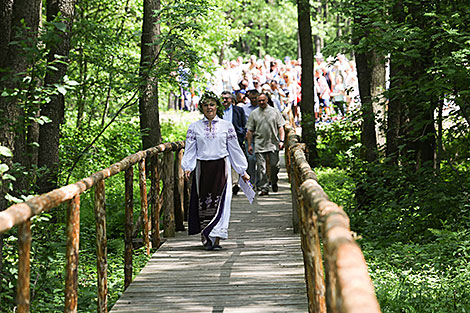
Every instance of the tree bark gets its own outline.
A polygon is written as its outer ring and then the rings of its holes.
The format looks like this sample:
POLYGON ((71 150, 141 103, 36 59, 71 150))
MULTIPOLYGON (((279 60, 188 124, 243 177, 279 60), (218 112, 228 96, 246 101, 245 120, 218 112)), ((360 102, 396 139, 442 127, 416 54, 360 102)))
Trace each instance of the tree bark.
POLYGON ((143 150, 155 146, 161 142, 161 136, 159 119, 158 98, 158 80, 150 70, 153 65, 159 49, 159 45, 154 44, 160 33, 160 29, 158 21, 158 17, 154 16, 154 11, 160 9, 160 0, 144 0, 144 12, 141 43, 140 77, 142 81, 142 86, 141 95, 139 100, 140 126, 142 134, 143 150))
POLYGON ((0 0, 0 68, 5 68, 5 62, 7 58, 8 49, 8 45, 10 41, 11 26, 11 22, 13 6, 13 0, 0 0))
MULTIPOLYGON (((38 167, 44 167, 48 170, 38 179, 38 193, 44 193, 57 188, 58 184, 59 160, 59 149, 60 127, 64 120, 65 99, 63 94, 59 93, 56 95, 52 96, 49 103, 44 103, 41 107, 41 115, 49 117, 51 121, 40 126, 39 139, 38 167)), ((48 58, 48 63, 53 65, 58 69, 55 71, 47 71, 45 81, 46 86, 51 86, 55 84, 63 84, 63 80, 67 70, 67 64, 57 61, 56 55, 61 56, 61 61, 68 62, 68 57, 70 49, 71 29, 75 8, 75 0, 47 0, 47 20, 50 22, 56 19, 60 14, 60 21, 66 25, 66 32, 59 31, 58 41, 50 44, 48 58)))
POLYGON ((436 146, 436 151, 435 166, 434 164, 435 170, 437 175, 440 175, 440 170, 443 152, 443 141, 442 143, 443 135, 443 112, 444 100, 439 98, 438 103, 438 107, 437 124, 438 128, 437 131, 436 146))
MULTIPOLYGON (((405 149, 403 154, 404 158, 403 163, 407 165, 410 170, 416 170, 423 168, 434 169, 434 163, 436 144, 436 132, 434 124, 434 113, 435 109, 438 105, 437 100, 439 96, 434 93, 430 93, 423 89, 420 82, 427 76, 427 80, 432 79, 432 75, 428 75, 428 65, 433 63, 432 58, 431 44, 420 49, 419 55, 408 55, 407 60, 401 60, 406 64, 403 76, 407 83, 414 82, 413 88, 417 91, 412 95, 406 95, 402 93, 402 104, 406 113, 401 115, 409 116, 409 120, 403 124, 405 149)), ((407 13, 406 22, 415 27, 421 28, 426 27, 427 19, 423 19, 423 9, 420 3, 407 3, 407 13)), ((415 50, 415 45, 411 43, 405 47, 405 53, 415 50)))
MULTIPOLYGON (((6 70, 0 73, 0 90, 6 89, 9 90, 22 89, 26 87, 23 84, 23 76, 30 66, 27 55, 30 52, 18 45, 8 45, 12 41, 28 41, 29 44, 34 44, 36 41, 40 16, 41 0, 30 1, 22 0, 18 0, 13 3, 11 14, 10 38, 6 48, 2 46, 2 54, 7 50, 3 65, 6 70)), ((18 164, 28 170, 29 166, 29 159, 27 155, 26 142, 26 137, 25 108, 27 104, 24 99, 20 99, 16 97, 0 97, 0 144, 10 148, 13 153, 13 158, 11 161, 18 164)), ((15 183, 15 190, 21 194, 26 188, 26 180, 24 175, 20 175, 15 183)), ((6 1, 2 3, 4 10, 8 15, 8 6, 11 2, 6 1)))
POLYGON ((313 48, 311 27, 310 18, 310 5, 308 0, 297 0, 298 8, 298 23, 301 52, 302 65, 301 90, 302 98, 301 102, 302 122, 302 135, 303 139, 302 141, 306 143, 308 151, 308 161, 311 166, 317 165, 318 157, 316 146, 316 135, 314 109, 314 86, 313 63, 313 48))
POLYGON ((383 93, 385 90, 386 75, 385 66, 385 57, 374 50, 372 53, 372 62, 371 85, 371 97, 372 107, 375 119, 375 123, 376 143, 380 146, 385 145, 385 134, 381 126, 384 122, 385 104, 385 99, 383 93))
MULTIPOLYGON (((392 51, 390 57, 390 85, 389 90, 391 91, 391 95, 389 98, 387 114, 386 141, 386 155, 389 165, 393 165, 398 166, 400 153, 399 151, 399 147, 402 143, 400 137, 402 133, 403 122, 405 118, 403 112, 402 99, 396 93, 392 92, 399 89, 402 85, 403 79, 402 75, 407 71, 399 61, 399 56, 402 51, 392 51)), ((394 5, 391 12, 391 18, 395 23, 400 24, 404 21, 404 13, 402 1, 398 0, 394 5)))
MULTIPOLYGON (((357 72, 359 87, 359 92, 361 100, 361 111, 363 120, 362 124, 361 141, 365 149, 364 153, 365 155, 365 159, 370 162, 375 161, 377 157, 377 147, 375 127, 375 118, 372 103, 371 91, 372 83, 372 66, 371 62, 372 58, 372 53, 368 51, 364 51, 364 47, 360 51, 356 51, 356 56, 357 72)), ((353 31, 353 41, 356 46, 362 38, 366 38, 368 34, 364 29, 359 27, 362 16, 357 16, 354 24, 356 25, 353 31)))
MULTIPOLYGON (((11 19, 13 4, 13 0, 0 0, 0 68, 4 68, 7 55, 8 51, 8 45, 10 40, 11 24, 11 19)), ((6 208, 7 202, 5 198, 7 191, 3 183, 0 187, 0 212, 6 208)), ((3 280, 3 234, 0 234, 0 280, 3 280)), ((0 126, 0 145, 5 144, 7 138, 3 138, 5 134, 6 129, 2 126, 0 126)), ((6 120, 3 111, 3 107, 0 107, 0 125, 5 125, 6 120)), ((10 163, 6 165, 11 165, 11 162, 7 162, 2 159, 2 163, 10 163)), ((1 285, 0 286, 0 292, 2 292, 1 285)))
MULTIPOLYGON (((322 48, 322 39, 320 36, 316 35, 314 36, 315 52, 316 54, 320 53, 322 48)), ((321 11, 322 9, 321 3, 320 5, 317 5, 317 9, 313 11, 316 13, 316 17, 320 17, 321 19, 322 13, 321 11)), ((323 28, 322 24, 320 22, 320 28, 323 28)))
MULTIPOLYGON (((389 164, 398 166, 399 154, 399 146, 401 141, 399 138, 401 132, 402 110, 401 99, 397 96, 393 96, 389 98, 387 116, 386 139, 386 155, 389 164)), ((398 88, 401 84, 400 74, 401 70, 401 66, 395 62, 394 54, 392 52, 390 66, 390 88, 392 89, 398 88)))
MULTIPOLYGON (((23 74, 30 66, 26 54, 27 52, 18 45, 10 45, 10 41, 22 41, 29 40, 35 44, 37 35, 40 16, 41 0, 36 0, 32 1, 20 0, 15 1, 11 0, 0 0, 0 67, 6 71, 0 71, 0 94, 5 89, 10 90, 22 88, 23 74)), ((29 161, 26 144, 25 103, 14 97, 0 97, 0 145, 8 147, 13 153, 13 159, 1 160, 11 168, 13 163, 17 163, 22 167, 29 169, 29 161)), ((27 188, 27 181, 25 175, 18 175, 14 185, 15 195, 18 196, 24 193, 27 188)), ((0 210, 6 209, 7 202, 5 199, 6 191, 3 186, 0 191, 0 210)), ((2 279, 3 261, 2 257, 3 243, 3 234, 0 237, 0 279, 2 279)))

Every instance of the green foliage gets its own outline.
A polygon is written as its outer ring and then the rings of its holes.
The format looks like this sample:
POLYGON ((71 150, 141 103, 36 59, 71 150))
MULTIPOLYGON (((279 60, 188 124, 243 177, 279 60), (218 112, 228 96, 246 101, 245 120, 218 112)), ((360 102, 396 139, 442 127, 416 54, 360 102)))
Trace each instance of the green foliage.
POLYGON ((332 123, 324 123, 316 125, 317 136, 317 148, 322 166, 331 167, 347 167, 358 154, 358 150, 360 146, 360 131, 359 122, 351 116, 347 119, 332 123))
MULTIPOLYGON (((0 145, 0 189, 1 189, 7 192, 12 190, 13 189, 12 184, 11 182, 16 180, 16 178, 8 172, 10 168, 7 164, 3 163, 2 162, 2 158, 8 158, 12 157, 12 153, 10 149, 6 147, 0 145)), ((8 198, 8 193, 7 196, 8 198)))
POLYGON ((416 244, 407 244, 396 242, 384 247, 371 240, 361 240, 360 242, 369 266, 369 272, 373 280, 377 296, 383 312, 467 312, 470 308, 470 299, 469 295, 470 289, 468 285, 469 274, 468 251, 470 247, 468 240, 461 240, 468 237, 468 231, 453 232, 449 230, 444 232, 434 230, 436 238, 428 242, 416 244))
MULTIPOLYGON (((138 119, 124 114, 118 118, 84 155, 80 160, 78 165, 72 174, 70 182, 86 177, 103 168, 104 165, 110 165, 120 160, 129 155, 141 150, 141 142, 139 124, 138 119)), ((100 122, 94 121, 87 129, 77 129, 70 125, 62 128, 63 138, 60 143, 60 155, 63 183, 65 182, 66 175, 71 169, 72 164, 89 143, 95 138, 101 129, 100 122)))
MULTIPOLYGON (((467 122, 463 119, 453 113, 448 119, 447 125, 450 126, 444 130, 443 139, 443 153, 442 157, 444 165, 442 169, 444 175, 448 175, 446 172, 461 173, 457 176, 468 176, 470 169, 470 152, 467 148, 470 144, 470 134, 467 122)), ((453 175, 454 174, 450 173, 448 174, 453 175)))
POLYGON ((468 194, 463 186, 470 186, 470 180, 455 180, 455 174, 450 176, 448 180, 441 177, 436 177, 432 171, 421 170, 416 173, 407 173, 384 164, 359 164, 358 161, 350 171, 356 185, 356 193, 367 195, 366 202, 356 204, 358 208, 357 214, 353 217, 357 228, 380 238, 385 241, 394 241, 398 238, 405 241, 420 240, 428 236, 426 232, 427 228, 439 228, 447 224, 460 228, 468 226, 468 221, 460 217, 468 214, 468 194))
POLYGON ((172 120, 165 122, 164 121, 161 125, 162 133, 162 141, 165 142, 169 142, 184 141, 186 138, 186 132, 189 124, 185 123, 175 124, 172 120))
POLYGON ((229 42, 233 44, 226 53, 228 58, 234 58, 240 55, 247 57, 254 55, 261 57, 267 54, 282 60, 286 56, 293 58, 297 58, 297 11, 295 3, 287 0, 271 1, 258 0, 254 1, 242 1, 230 0, 221 5, 226 6, 227 18, 230 22, 231 27, 241 29, 239 36, 235 42, 229 42))
POLYGON ((317 178, 320 183, 322 187, 327 193, 330 201, 334 202, 347 209, 354 207, 354 196, 355 186, 354 182, 352 178, 348 176, 346 171, 339 168, 320 167, 315 169, 315 171, 317 178))
MULTIPOLYGON (((361 247, 366 259, 382 312, 467 312, 470 308, 470 290, 468 286, 470 249, 468 216, 470 207, 470 180, 468 174, 468 129, 464 121, 456 117, 450 127, 445 130, 443 139, 446 159, 441 165, 440 176, 433 170, 421 168, 417 171, 406 167, 391 166, 385 158, 373 163, 367 163, 358 157, 361 146, 356 135, 352 145, 348 143, 344 125, 326 125, 319 128, 320 155, 325 164, 331 165, 331 159, 338 154, 341 155, 333 165, 341 168, 316 168, 317 177, 331 200, 344 207, 351 221, 351 228, 358 236, 361 247)), ((359 133, 359 125, 351 120, 348 134, 359 133)))
MULTIPOLYGON (((441 224, 436 228, 425 228, 436 217, 418 218, 422 209, 416 208, 408 212, 406 198, 410 197, 409 189, 394 190, 376 187, 374 195, 375 201, 368 210, 357 210, 353 198, 356 187, 354 180, 343 170, 338 169, 318 168, 316 172, 320 183, 328 194, 331 200, 343 206, 350 217, 352 230, 358 234, 359 242, 369 267, 369 273, 373 281, 382 312, 467 312, 470 308, 470 289, 468 285, 469 273, 470 244, 467 221, 461 217, 468 216, 467 211, 461 211, 457 221, 448 218, 449 208, 458 208, 460 201, 441 203, 433 209, 441 212, 441 224), (383 205, 375 207, 384 196, 383 205), (394 195, 397 203, 391 202, 394 195)), ((431 199, 423 199, 424 191, 415 197, 416 202, 425 203, 436 202, 441 194, 431 199)), ((459 207, 468 208, 468 193, 459 196, 461 201, 467 202, 459 207)), ((442 184, 440 188, 452 189, 458 187, 442 184)), ((419 188, 411 188, 414 192, 419 192, 419 188)))

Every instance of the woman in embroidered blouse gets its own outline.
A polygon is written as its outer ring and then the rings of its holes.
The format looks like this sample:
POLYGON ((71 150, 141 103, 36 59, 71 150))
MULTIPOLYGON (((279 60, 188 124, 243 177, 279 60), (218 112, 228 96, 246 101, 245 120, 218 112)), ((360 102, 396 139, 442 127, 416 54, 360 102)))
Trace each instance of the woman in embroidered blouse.
POLYGON ((207 250, 221 250, 220 239, 228 239, 228 229, 232 191, 231 177, 230 165, 246 182, 251 177, 246 173, 247 165, 246 158, 238 143, 237 136, 232 124, 218 117, 222 107, 219 99, 213 92, 207 92, 201 97, 199 109, 204 113, 204 118, 190 125, 187 132, 185 149, 182 164, 186 180, 189 180, 191 172, 195 170, 193 177, 188 220, 188 231, 190 235, 201 233, 201 240, 207 250))

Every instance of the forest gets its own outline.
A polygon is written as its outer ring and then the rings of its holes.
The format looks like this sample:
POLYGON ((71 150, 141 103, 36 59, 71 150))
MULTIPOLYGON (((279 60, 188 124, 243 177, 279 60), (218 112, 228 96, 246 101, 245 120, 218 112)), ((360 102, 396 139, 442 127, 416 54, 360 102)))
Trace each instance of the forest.
MULTIPOLYGON (((302 59, 302 139, 308 150, 309 160, 328 196, 346 211, 366 259, 382 312, 468 312, 470 308, 470 174, 470 5, 467 1, 367 0, 224 0, 98 0, 0 0, 0 211, 34 196, 77 181, 138 151, 166 142, 185 140, 188 112, 174 110, 180 87, 179 69, 183 67, 191 73, 187 78, 194 93, 203 92, 214 69, 223 62, 241 57, 246 61, 251 56, 302 59), (317 125, 313 118, 313 75, 313 55, 320 52, 327 57, 343 53, 356 62, 361 106, 339 122, 317 125), (162 119, 161 115, 168 112, 182 117, 180 122, 162 119)), ((31 312, 63 312, 66 206, 60 207, 32 218, 33 239, 31 251, 31 312)), ((123 290, 124 181, 112 178, 107 191, 109 275, 109 307, 115 302, 123 290)), ((82 199, 78 310, 82 312, 96 311, 96 266, 93 195, 87 193, 82 199)), ((15 291, 18 274, 17 227, 0 235, 0 312, 16 311, 15 291)), ((141 250, 135 249, 135 274, 149 259, 141 250)), ((134 206, 137 218, 140 206, 137 200, 134 206)))

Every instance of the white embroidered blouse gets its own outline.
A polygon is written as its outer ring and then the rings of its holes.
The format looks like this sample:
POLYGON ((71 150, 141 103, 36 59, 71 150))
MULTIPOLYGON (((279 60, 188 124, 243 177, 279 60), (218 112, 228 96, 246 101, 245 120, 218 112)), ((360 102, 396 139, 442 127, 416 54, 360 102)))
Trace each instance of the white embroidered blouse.
POLYGON ((243 175, 248 166, 246 158, 238 142, 236 133, 232 123, 216 117, 212 121, 212 127, 209 129, 209 122, 206 117, 191 124, 188 129, 186 137, 185 150, 181 165, 183 170, 188 170, 192 171, 196 168, 197 160, 217 160, 228 156, 233 169, 239 174, 243 175))

